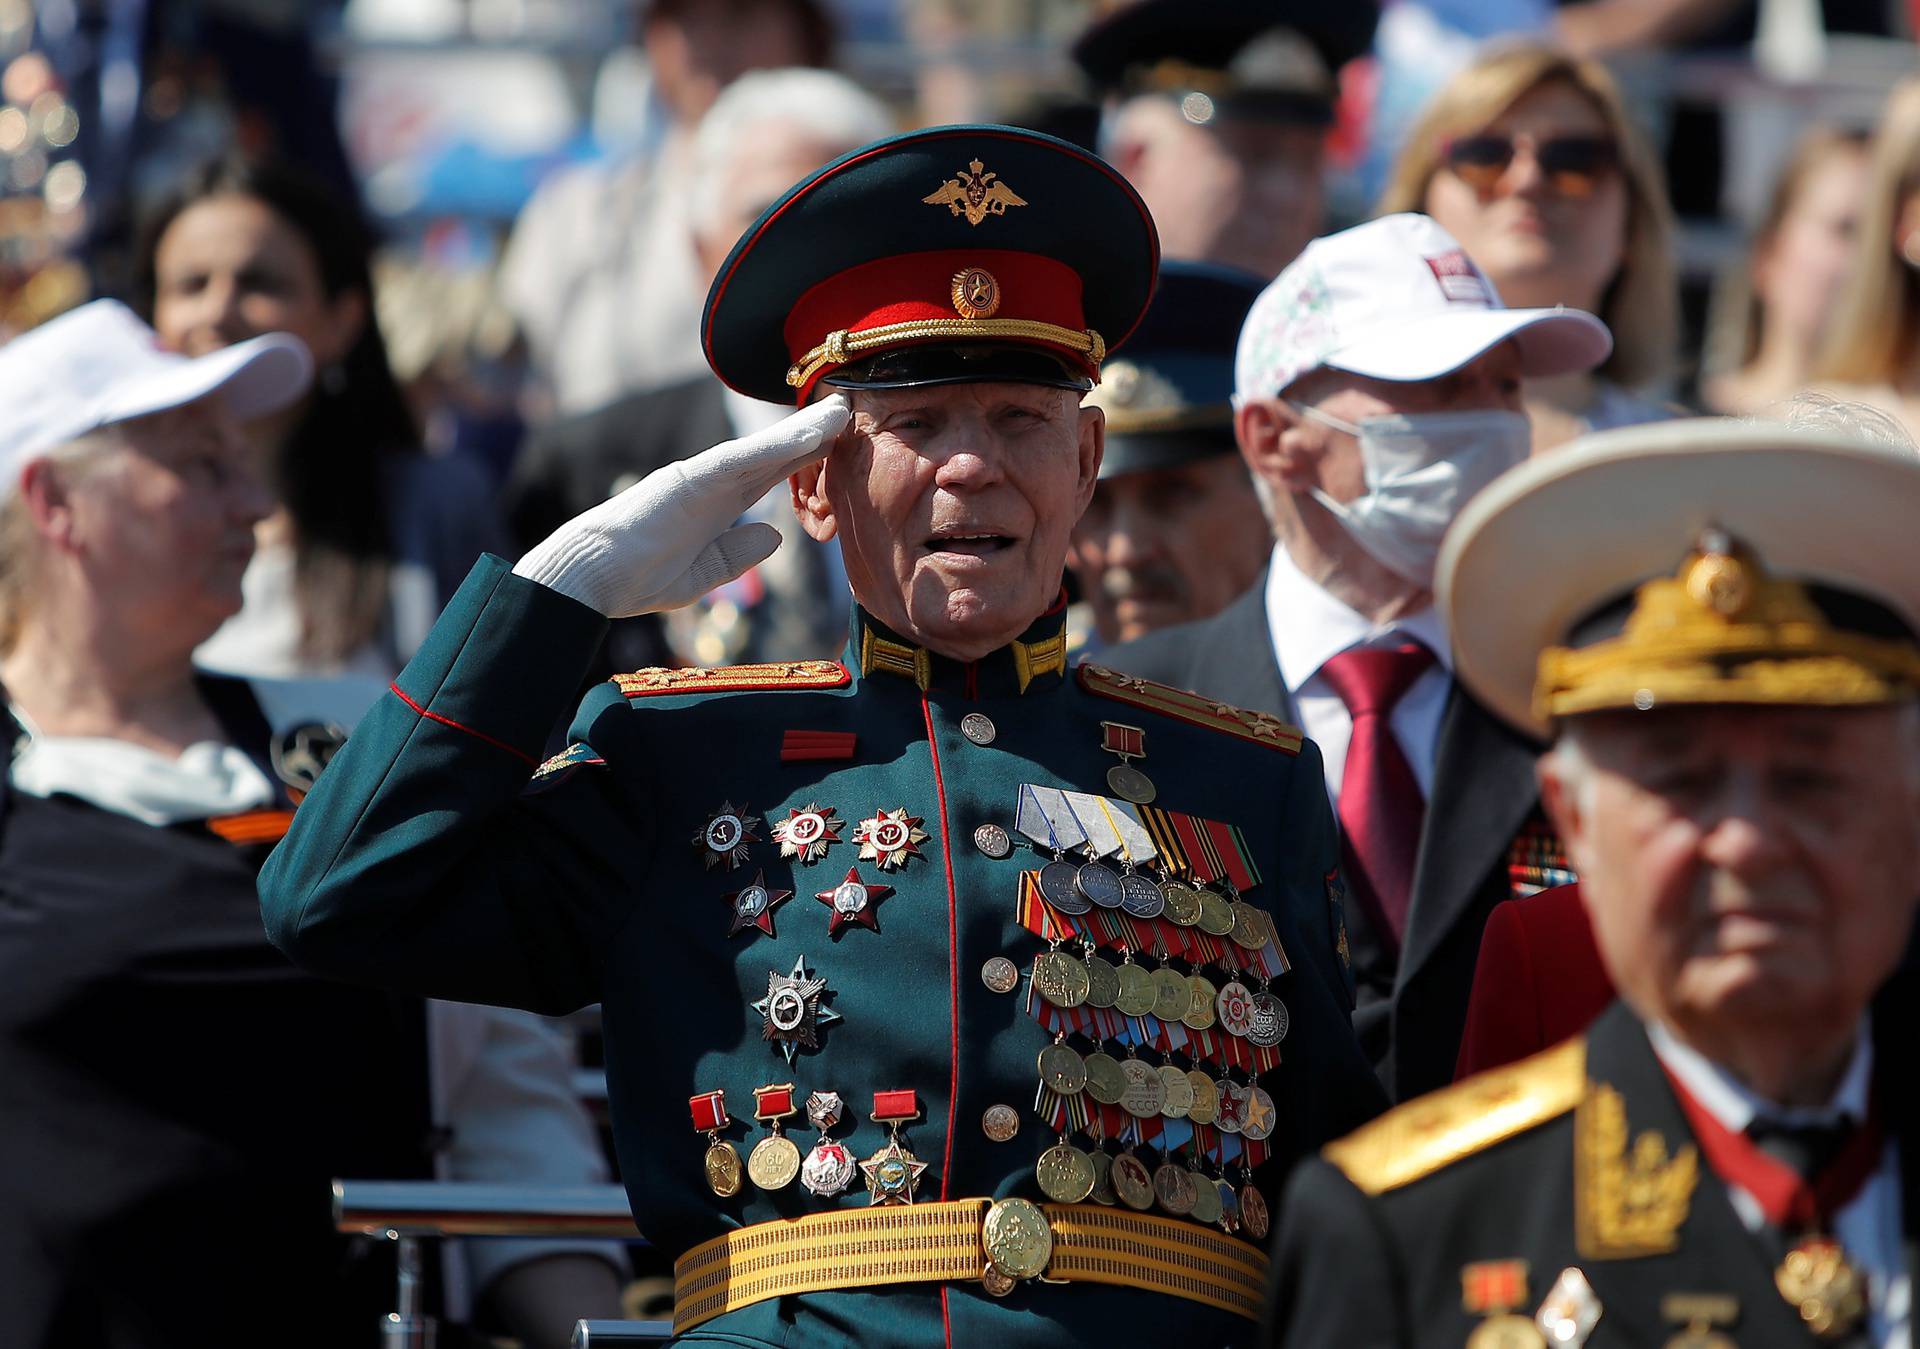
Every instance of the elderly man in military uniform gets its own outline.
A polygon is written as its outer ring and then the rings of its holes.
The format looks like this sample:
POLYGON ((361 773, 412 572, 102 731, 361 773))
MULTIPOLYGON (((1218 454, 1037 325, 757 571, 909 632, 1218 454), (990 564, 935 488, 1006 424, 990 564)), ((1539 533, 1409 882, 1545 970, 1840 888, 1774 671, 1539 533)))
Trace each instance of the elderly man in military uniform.
POLYGON ((1087 402, 1100 408, 1105 418, 1105 451, 1093 500, 1075 528, 1068 561, 1092 615, 1094 640, 1103 644, 1130 641, 1160 628, 1210 617, 1255 583, 1265 566, 1273 543, 1270 527, 1234 438, 1231 400, 1234 353, 1241 325, 1265 283, 1236 269, 1191 262, 1164 262, 1155 295, 1124 356, 1110 362, 1087 402))
POLYGON ((297 959, 317 968, 461 998, 556 1011, 602 1002, 616 1143, 638 1226, 676 1261, 675 1329, 737 1343, 1246 1342, 1260 1308, 1269 1199, 1291 1160, 1370 1118, 1382 1100, 1349 1029, 1335 837, 1315 750, 1279 720, 1094 668, 1067 670, 1060 585, 1069 530, 1093 491, 1103 446, 1101 415, 1079 403, 1146 306, 1157 242, 1141 201, 1106 164, 1060 141, 1006 128, 948 126, 866 146, 795 186, 740 240, 708 296, 703 345, 717 374, 740 392, 801 407, 778 426, 664 469, 563 527, 514 566, 484 559, 416 658, 323 776, 261 882, 268 931, 297 959), (612 618, 684 603, 769 554, 778 532, 737 517, 785 478, 802 528, 840 543, 856 602, 844 661, 638 672, 599 686, 580 706, 567 750, 535 769, 534 757, 612 618))
POLYGON ((1289 1345, 1911 1345, 1919 1112, 1911 1069, 1912 973, 1900 965, 1914 925, 1920 861, 1920 586, 1911 563, 1911 503, 1920 491, 1920 464, 1908 453, 1826 433, 1697 421, 1609 433, 1515 471, 1467 507, 1445 547, 1440 579, 1463 680, 1512 725, 1557 737, 1540 765, 1544 799, 1578 869, 1599 952, 1621 998, 1583 1036, 1395 1109, 1298 1171, 1287 1200, 1277 1263, 1276 1339, 1289 1345))

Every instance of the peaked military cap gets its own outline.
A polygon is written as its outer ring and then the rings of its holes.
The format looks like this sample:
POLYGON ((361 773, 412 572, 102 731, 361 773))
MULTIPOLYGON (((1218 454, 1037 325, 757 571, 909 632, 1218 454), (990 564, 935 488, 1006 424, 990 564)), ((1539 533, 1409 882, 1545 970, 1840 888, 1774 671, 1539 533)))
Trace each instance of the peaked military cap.
POLYGON ((1114 168, 1080 147, 1041 134, 1005 126, 969 125, 931 128, 874 142, 827 165, 790 190, 739 240, 715 277, 702 318, 703 346, 710 365, 726 385, 755 398, 805 404, 817 384, 880 388, 985 381, 1029 382, 1085 390, 1097 381, 1103 361, 1134 330, 1146 306, 1158 265, 1158 238, 1145 204, 1114 168))
POLYGON ((1705 417, 1596 434, 1505 474, 1468 504, 1446 537, 1438 567, 1437 595, 1456 649, 1455 672, 1484 703, 1511 724, 1541 736, 1560 718, 1581 713, 1704 704, 1858 706, 1913 700, 1920 691, 1920 575, 1911 564, 1911 503, 1920 496, 1920 459, 1913 452, 1839 434, 1705 417))
POLYGON ((1380 7, 1369 0, 1333 4, 1299 0, 1276 4, 1269 0, 1141 0, 1124 6, 1092 25, 1074 44, 1073 57, 1091 83, 1101 91, 1126 95, 1161 92, 1182 100, 1191 120, 1206 123, 1218 112, 1254 119, 1323 125, 1330 121, 1334 76, 1346 63, 1370 49, 1380 7), (1187 104, 1190 93, 1203 97, 1187 104))
POLYGON ((1101 383, 1086 401, 1103 409, 1106 422, 1105 455, 1099 475, 1103 479, 1166 468, 1236 451, 1231 403, 1236 345, 1242 322, 1265 286, 1261 278, 1242 270, 1206 263, 1171 260, 1163 264, 1153 298, 1123 357, 1108 361, 1101 383))

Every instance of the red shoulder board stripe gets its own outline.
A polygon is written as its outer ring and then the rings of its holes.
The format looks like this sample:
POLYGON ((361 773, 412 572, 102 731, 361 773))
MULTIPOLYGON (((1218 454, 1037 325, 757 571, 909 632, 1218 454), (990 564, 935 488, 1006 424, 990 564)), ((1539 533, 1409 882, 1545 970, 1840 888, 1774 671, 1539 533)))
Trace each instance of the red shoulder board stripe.
POLYGON ((661 695, 729 691, 776 690, 814 690, 844 687, 852 681, 848 669, 837 661, 807 660, 801 661, 739 665, 713 668, 692 667, 679 669, 654 667, 614 676, 614 682, 629 699, 661 695))
POLYGON ((1081 687, 1088 693, 1152 711, 1189 724, 1215 730, 1292 755, 1298 755, 1302 741, 1301 730, 1267 713, 1246 710, 1194 693, 1091 664, 1080 664, 1076 674, 1081 687))

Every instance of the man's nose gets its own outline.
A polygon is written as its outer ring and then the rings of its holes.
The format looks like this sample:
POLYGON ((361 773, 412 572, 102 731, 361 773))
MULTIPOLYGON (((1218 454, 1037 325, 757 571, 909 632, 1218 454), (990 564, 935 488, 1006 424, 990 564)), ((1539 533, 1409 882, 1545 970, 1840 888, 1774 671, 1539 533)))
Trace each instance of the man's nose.
POLYGON ((1757 774, 1737 773, 1731 777, 1705 823, 1700 855, 1713 865, 1737 874, 1748 874, 1771 867, 1784 853, 1784 842, 1792 822, 1782 816, 1757 774))

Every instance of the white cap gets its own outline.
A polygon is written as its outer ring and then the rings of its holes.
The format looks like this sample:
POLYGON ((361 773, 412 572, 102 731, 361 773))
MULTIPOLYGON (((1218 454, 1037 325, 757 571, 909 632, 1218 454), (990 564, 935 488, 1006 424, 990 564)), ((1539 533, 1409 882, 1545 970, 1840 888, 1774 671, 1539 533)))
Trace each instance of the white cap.
POLYGON ((122 303, 101 299, 60 315, 0 348, 0 500, 12 492, 24 464, 60 446, 103 427, 183 406, 218 392, 233 415, 243 420, 280 410, 305 392, 312 377, 312 359, 302 341, 286 333, 267 334, 194 359, 162 350, 154 332, 122 303))
POLYGON ((1404 213, 1386 216, 1312 242, 1256 300, 1241 330, 1235 362, 1235 398, 1276 397, 1302 375, 1323 366, 1381 380, 1415 382, 1438 378, 1464 366, 1507 338, 1517 339, 1524 376, 1544 376, 1592 369, 1606 359, 1612 348, 1612 336, 1599 318, 1568 308, 1506 310, 1491 282, 1447 231, 1424 214, 1404 213))

